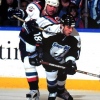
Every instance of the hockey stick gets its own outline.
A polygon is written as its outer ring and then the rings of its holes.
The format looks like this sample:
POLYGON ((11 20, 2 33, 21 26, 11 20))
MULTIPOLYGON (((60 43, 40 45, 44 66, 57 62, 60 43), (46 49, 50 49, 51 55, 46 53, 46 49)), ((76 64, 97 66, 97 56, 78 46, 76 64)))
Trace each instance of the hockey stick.
POLYGON ((55 67, 63 69, 65 69, 65 67, 63 66, 58 65, 54 64, 48 62, 40 61, 41 64, 43 64, 55 67))
POLYGON ((25 22, 25 20, 21 19, 21 18, 15 15, 13 15, 13 17, 23 22, 25 22))
MULTIPOLYGON (((43 64, 55 67, 63 69, 65 69, 65 67, 63 66, 58 65, 47 62, 42 61, 39 63, 43 64)), ((96 77, 100 78, 100 75, 94 74, 92 73, 79 70, 76 70, 76 72, 81 73, 87 75, 96 77)))
MULTIPOLYGON (((47 31, 40 27, 34 26, 32 27, 34 27, 41 31, 53 34, 58 34, 54 32, 51 32, 47 31)), ((27 22, 26 21, 19 17, 15 15, 13 15, 13 17, 23 22, 27 22)))
MULTIPOLYGON (((12 16, 19 20, 23 22, 27 22, 26 21, 19 17, 15 15, 12 16)), ((34 27, 40 30, 41 31, 45 31, 45 30, 39 27, 33 26, 34 27)))

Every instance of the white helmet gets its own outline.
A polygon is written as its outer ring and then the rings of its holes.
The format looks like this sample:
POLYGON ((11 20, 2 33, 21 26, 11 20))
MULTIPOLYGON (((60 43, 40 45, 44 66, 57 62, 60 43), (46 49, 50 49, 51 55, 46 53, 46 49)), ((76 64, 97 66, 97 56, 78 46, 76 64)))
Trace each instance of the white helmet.
POLYGON ((46 6, 47 4, 52 6, 57 7, 59 6, 59 0, 45 0, 46 6))

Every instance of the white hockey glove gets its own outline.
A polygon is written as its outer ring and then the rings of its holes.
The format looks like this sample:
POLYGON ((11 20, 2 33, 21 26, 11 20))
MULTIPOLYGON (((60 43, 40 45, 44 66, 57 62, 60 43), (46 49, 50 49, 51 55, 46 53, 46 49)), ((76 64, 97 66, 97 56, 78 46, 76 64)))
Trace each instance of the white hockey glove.
POLYGON ((65 69, 67 74, 72 75, 74 75, 75 74, 77 69, 77 65, 76 65, 75 61, 69 60, 66 62, 66 69, 65 69))

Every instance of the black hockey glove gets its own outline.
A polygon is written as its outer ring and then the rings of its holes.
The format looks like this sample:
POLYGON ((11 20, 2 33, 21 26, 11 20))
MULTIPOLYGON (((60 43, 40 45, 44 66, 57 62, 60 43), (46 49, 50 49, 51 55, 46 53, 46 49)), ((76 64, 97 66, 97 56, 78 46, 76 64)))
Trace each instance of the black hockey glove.
POLYGON ((70 60, 66 62, 66 73, 70 75, 74 75, 76 73, 77 67, 76 63, 74 61, 70 60))
POLYGON ((41 59, 39 57, 38 53, 36 53, 29 56, 29 63, 32 65, 37 66, 42 65, 40 63, 41 59))
POLYGON ((25 24, 26 28, 28 32, 28 33, 33 34, 37 34, 39 31, 39 29, 35 28, 39 26, 38 25, 35 20, 29 20, 31 21, 27 21, 25 24))
POLYGON ((40 63, 41 59, 37 57, 33 57, 35 58, 29 58, 29 61, 31 65, 37 66, 42 65, 40 63))

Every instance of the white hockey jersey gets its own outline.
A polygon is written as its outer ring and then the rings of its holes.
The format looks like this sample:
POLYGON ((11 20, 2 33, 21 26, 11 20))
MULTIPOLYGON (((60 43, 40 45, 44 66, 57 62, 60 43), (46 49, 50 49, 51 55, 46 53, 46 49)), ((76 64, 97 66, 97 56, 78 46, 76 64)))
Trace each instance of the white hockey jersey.
POLYGON ((38 18, 36 22, 38 23, 39 27, 40 27, 47 31, 48 32, 44 32, 43 30, 42 34, 44 38, 48 38, 48 37, 56 34, 60 32, 61 30, 60 24, 58 18, 56 17, 44 16, 40 18, 38 18))

